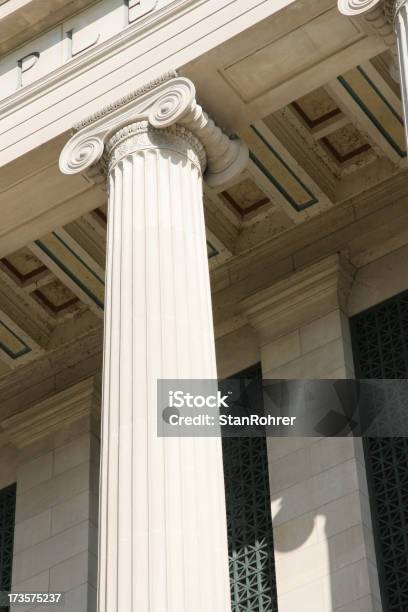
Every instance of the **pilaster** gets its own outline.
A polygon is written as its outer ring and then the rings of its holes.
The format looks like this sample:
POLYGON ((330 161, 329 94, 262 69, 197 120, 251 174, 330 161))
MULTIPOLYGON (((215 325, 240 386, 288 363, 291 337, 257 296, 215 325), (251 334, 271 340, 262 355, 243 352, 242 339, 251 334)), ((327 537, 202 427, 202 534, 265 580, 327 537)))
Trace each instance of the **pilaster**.
MULTIPOLYGON (((60 611, 96 612, 96 595, 99 453, 99 416, 100 402, 99 379, 92 377, 29 406, 17 414, 2 421, 1 427, 10 449, 14 448, 17 461, 17 491, 12 583, 12 590, 27 592, 64 592, 64 603, 59 607, 60 611)), ((11 606, 11 611, 23 608, 11 606)))
MULTIPOLYGON (((308 609, 318 612, 347 612, 357 610, 378 612, 381 608, 363 451, 361 439, 343 438, 269 438, 268 443, 269 472, 273 523, 279 612, 308 609)), ((354 269, 343 255, 334 255, 296 272, 243 302, 243 309, 258 335, 264 378, 352 378, 354 374, 347 310, 348 296, 354 279, 354 269)))

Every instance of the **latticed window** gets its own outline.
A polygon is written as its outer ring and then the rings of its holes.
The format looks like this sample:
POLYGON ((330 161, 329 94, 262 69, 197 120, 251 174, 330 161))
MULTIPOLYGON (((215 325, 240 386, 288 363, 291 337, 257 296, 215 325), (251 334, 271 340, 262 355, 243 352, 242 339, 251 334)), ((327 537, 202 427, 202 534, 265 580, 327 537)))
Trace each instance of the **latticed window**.
MULTIPOLYGON (((384 609, 390 612, 399 612, 408 610, 408 438, 366 438, 365 443, 366 463, 374 526, 380 582, 384 609)), ((361 378, 376 378, 399 379, 408 378, 408 292, 404 292, 352 318, 351 324, 356 371, 356 375, 361 378)), ((408 399, 404 394, 405 387, 396 382, 395 388, 392 395, 387 396, 386 416, 395 423, 408 417, 408 399)))
MULTIPOLYGON (((16 493, 16 485, 14 484, 0 490, 0 591, 10 591, 12 576, 13 548, 15 517, 16 493)), ((10 608, 0 607, 0 612, 5 612, 10 608)))
MULTIPOLYGON (((230 577, 232 606, 233 612, 277 612, 277 600, 275 578, 273 539, 266 442, 265 438, 223 438, 223 453, 226 499, 230 577)), ((261 386, 262 378, 260 366, 256 366, 237 375, 233 378, 253 379, 261 386)))

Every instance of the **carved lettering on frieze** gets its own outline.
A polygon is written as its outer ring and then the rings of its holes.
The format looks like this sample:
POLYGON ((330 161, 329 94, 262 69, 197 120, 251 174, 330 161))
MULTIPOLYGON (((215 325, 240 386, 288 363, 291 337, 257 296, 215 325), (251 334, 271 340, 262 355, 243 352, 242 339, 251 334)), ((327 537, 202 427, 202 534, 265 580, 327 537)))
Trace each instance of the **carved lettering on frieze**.
MULTIPOLYGON (((0 68, 0 100, 27 85, 45 76, 50 72, 119 33, 125 28, 129 28, 157 8, 159 4, 159 0, 100 0, 100 2, 80 13, 71 20, 66 22, 66 27, 62 24, 33 41, 32 46, 27 46, 19 57, 18 52, 12 52, 13 59, 11 64, 6 55, 0 62, 6 68, 3 72, 0 68), (48 41, 44 44, 46 36, 48 41)), ((0 0, 0 6, 5 3, 10 0, 0 0)))
POLYGON ((35 51, 28 54, 21 58, 17 61, 18 69, 18 77, 17 88, 24 86, 24 74, 30 70, 35 66, 38 61, 40 57, 40 52, 35 51))
POLYGON ((131 23, 142 16, 150 12, 155 8, 157 4, 157 0, 127 0, 128 10, 128 22, 131 23))
POLYGON ((78 55, 84 51, 92 47, 97 44, 100 38, 100 33, 96 34, 92 40, 88 42, 77 43, 75 35, 75 30, 71 29, 66 33, 68 41, 68 59, 69 59, 78 55))

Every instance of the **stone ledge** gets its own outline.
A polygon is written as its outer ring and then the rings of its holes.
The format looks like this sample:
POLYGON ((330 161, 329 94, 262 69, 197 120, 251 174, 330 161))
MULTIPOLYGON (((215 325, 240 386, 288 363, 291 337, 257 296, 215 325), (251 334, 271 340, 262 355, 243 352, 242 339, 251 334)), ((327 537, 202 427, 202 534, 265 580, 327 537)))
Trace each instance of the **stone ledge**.
POLYGON ((246 316, 251 325, 261 332, 261 337, 281 336, 286 331, 305 324, 314 318, 320 317, 337 308, 347 313, 347 304, 355 273, 355 269, 343 254, 338 253, 325 258, 307 267, 297 271, 267 288, 241 301, 242 311, 246 316))
POLYGON ((35 404, 23 411, 4 420, 0 424, 6 436, 11 443, 18 448, 23 448, 58 431, 63 426, 70 425, 79 419, 92 413, 100 400, 99 377, 92 377, 82 381, 35 404))

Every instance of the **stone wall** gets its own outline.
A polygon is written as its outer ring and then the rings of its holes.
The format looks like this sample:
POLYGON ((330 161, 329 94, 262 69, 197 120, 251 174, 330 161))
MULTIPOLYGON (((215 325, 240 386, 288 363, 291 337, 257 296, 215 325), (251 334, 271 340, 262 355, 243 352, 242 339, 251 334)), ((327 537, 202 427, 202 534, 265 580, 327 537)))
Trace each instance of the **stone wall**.
MULTIPOLYGON (((10 458, 10 469, 0 470, 4 476, 4 486, 9 481, 17 481, 17 487, 12 587, 13 591, 38 592, 65 592, 65 604, 57 608, 63 612, 93 612, 96 608, 96 599, 99 466, 99 394, 94 379, 88 379, 30 406, 2 422, 5 433, 5 440, 0 452, 2 456, 10 458)), ((43 611, 52 608, 28 606, 11 606, 10 611, 43 611)))

